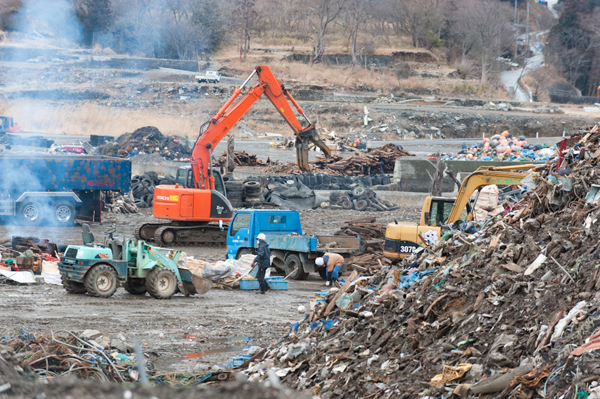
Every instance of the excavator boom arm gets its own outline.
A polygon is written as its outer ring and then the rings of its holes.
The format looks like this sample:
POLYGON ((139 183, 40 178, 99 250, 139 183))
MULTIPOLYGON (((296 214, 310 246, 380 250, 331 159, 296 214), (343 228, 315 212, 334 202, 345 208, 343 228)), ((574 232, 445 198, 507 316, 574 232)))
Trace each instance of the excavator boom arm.
POLYGON ((471 196, 475 191, 481 187, 489 185, 507 185, 520 184, 522 179, 527 175, 522 172, 511 172, 516 169, 528 170, 535 167, 531 164, 524 165, 497 167, 481 167, 467 177, 462 183, 457 196, 446 223, 450 224, 455 222, 459 219, 471 196))
POLYGON ((301 108, 281 83, 277 80, 268 67, 264 66, 258 66, 255 71, 240 87, 235 89, 232 96, 209 122, 206 128, 197 141, 192 152, 191 161, 196 187, 201 188, 212 189, 214 184, 211 180, 209 171, 210 157, 217 145, 258 99, 265 94, 270 101, 294 131, 296 135, 297 162, 301 170, 309 171, 308 160, 308 142, 312 140, 327 156, 331 155, 329 148, 320 140, 315 128, 306 116, 301 108), (258 75, 259 82, 245 93, 238 101, 233 103, 241 93, 244 86, 254 75, 258 75), (302 127, 291 106, 290 101, 309 124, 305 127, 302 127))

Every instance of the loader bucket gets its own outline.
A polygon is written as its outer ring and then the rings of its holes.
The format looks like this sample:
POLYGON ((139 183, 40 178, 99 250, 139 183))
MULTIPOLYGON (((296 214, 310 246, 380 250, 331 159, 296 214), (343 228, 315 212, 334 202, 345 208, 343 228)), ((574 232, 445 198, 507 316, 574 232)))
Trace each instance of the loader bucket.
POLYGON ((179 268, 178 270, 179 272, 185 289, 189 295, 193 295, 197 294, 202 295, 209 291, 214 285, 211 281, 194 275, 187 269, 183 269, 179 268))

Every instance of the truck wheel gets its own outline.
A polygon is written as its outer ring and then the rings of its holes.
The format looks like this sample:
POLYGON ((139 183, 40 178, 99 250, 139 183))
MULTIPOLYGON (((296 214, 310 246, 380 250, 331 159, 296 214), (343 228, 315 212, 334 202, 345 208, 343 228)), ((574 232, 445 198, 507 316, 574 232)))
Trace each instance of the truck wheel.
POLYGON ((65 279, 65 277, 61 275, 61 281, 66 291, 71 294, 84 294, 86 293, 86 289, 83 283, 79 282, 77 282, 65 279))
POLYGON ((71 203, 67 202, 59 202, 54 206, 53 211, 53 221, 56 225, 61 226, 68 226, 72 225, 75 219, 75 208, 71 203))
POLYGON ((34 201, 30 201, 23 204, 19 209, 19 219, 26 224, 30 225, 34 225, 40 222, 41 217, 41 205, 34 201))
POLYGON ((248 248, 241 248, 236 255, 236 259, 240 259, 243 256, 249 254, 253 254, 253 253, 252 249, 248 248))
POLYGON ((156 267, 147 276, 145 285, 149 294, 156 299, 168 299, 176 293, 178 288, 178 283, 177 278, 174 272, 164 267, 156 267))
POLYGON ((307 278, 308 274, 304 270, 301 262, 298 256, 294 254, 291 254, 286 257, 285 264, 285 273, 290 279, 297 280, 303 280, 307 278))
POLYGON ((318 270, 318 272, 320 276, 323 280, 326 280, 327 276, 326 277, 327 269, 326 267, 319 267, 318 270))
POLYGON ((117 274, 113 268, 106 264, 101 264, 93 267, 86 275, 84 281, 85 287, 91 296, 108 298, 114 294, 118 285, 118 278, 117 274))
POLYGON ((145 281, 141 279, 132 279, 123 283, 123 288, 129 293, 133 295, 144 295, 147 291, 145 284, 145 281))

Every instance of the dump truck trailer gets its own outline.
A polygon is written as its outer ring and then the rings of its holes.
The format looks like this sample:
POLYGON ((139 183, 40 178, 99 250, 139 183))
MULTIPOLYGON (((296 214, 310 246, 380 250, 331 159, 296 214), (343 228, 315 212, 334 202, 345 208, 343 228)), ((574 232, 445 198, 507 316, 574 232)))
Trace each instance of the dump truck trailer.
POLYGON ((71 225, 76 218, 83 220, 101 222, 102 192, 107 190, 128 193, 131 179, 131 161, 122 159, 94 156, 40 156, 25 154, 0 155, 0 219, 10 223, 17 222, 23 225, 38 225, 47 224, 63 226, 71 225))

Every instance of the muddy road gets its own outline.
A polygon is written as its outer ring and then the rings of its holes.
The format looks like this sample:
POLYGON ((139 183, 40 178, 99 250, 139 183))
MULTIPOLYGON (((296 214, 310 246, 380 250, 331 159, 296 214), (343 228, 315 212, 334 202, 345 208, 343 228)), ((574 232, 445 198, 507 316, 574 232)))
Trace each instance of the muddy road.
MULTIPOLYGON (((149 296, 133 296, 120 287, 112 298, 105 299, 69 294, 60 286, 50 285, 19 286, 0 283, 0 336, 17 338, 21 330, 35 335, 63 330, 80 332, 86 329, 97 330, 108 336, 122 334, 130 344, 135 336, 143 345, 158 370, 201 373, 216 365, 224 365, 229 358, 244 353, 243 347, 247 345, 265 346, 287 333, 290 324, 301 320, 305 316, 297 311, 299 304, 309 308, 309 300, 314 297, 314 291, 323 290, 323 280, 315 275, 302 282, 291 281, 288 291, 270 291, 265 295, 256 295, 254 291, 214 289, 205 294, 186 297, 179 294, 168 300, 157 300, 149 296), (204 356, 186 360, 185 354, 207 352, 204 356)), ((333 234, 347 220, 376 215, 380 223, 388 223, 394 219, 412 221, 418 221, 420 207, 404 207, 397 211, 386 213, 318 209, 300 213, 305 234, 333 234)), ((81 227, 57 229, 42 227, 0 226, 0 236, 34 236, 48 239, 61 244, 81 244, 81 227)), ((104 223, 90 225, 96 242, 103 242, 103 232, 115 224, 118 233, 128 237, 132 236, 135 225, 140 222, 154 220, 149 209, 137 215, 104 215, 104 223)), ((195 258, 213 262, 226 258, 226 246, 213 247, 191 247, 179 248, 195 258)))

